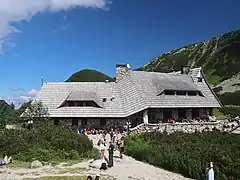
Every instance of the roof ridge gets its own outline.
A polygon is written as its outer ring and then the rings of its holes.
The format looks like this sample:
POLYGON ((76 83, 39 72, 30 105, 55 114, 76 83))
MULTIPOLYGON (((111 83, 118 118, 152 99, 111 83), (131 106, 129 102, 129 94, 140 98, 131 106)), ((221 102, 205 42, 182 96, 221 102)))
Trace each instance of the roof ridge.
MULTIPOLYGON (((46 82, 48 83, 44 83, 44 85, 53 84, 97 84, 95 83, 100 84, 105 84, 106 82, 46 82)), ((116 82, 107 82, 108 84, 111 83, 109 84, 113 84, 116 82)))
MULTIPOLYGON (((138 86, 137 88, 136 82, 133 82, 135 81, 131 78, 130 79, 132 83, 133 83, 137 90, 139 94, 140 95, 144 102, 144 106, 148 107, 148 105, 146 105, 146 100, 142 93, 140 92, 138 86)), ((130 77, 132 73, 134 76, 134 72, 133 74, 134 71, 130 71, 132 72, 128 74, 130 74, 130 77)))

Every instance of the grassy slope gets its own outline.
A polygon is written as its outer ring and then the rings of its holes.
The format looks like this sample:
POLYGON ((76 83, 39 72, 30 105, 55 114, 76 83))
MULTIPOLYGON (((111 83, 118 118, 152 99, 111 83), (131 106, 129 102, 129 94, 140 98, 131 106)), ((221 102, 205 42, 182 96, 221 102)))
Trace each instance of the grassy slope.
MULTIPOLYGON (((202 67, 205 74, 209 83, 216 86, 221 82, 232 77, 240 72, 240 30, 227 33, 219 37, 215 37, 210 40, 189 45, 169 52, 165 54, 160 55, 144 66, 137 70, 151 71, 164 72, 168 72, 174 70, 180 70, 181 66, 190 66, 191 68, 198 67, 202 67)), ((220 96, 221 100, 226 104, 231 104, 240 105, 240 102, 229 102, 224 100, 236 96, 240 92, 235 92, 231 93, 226 93, 220 96)))
POLYGON ((95 70, 85 69, 83 70, 82 70, 73 74, 70 78, 65 81, 68 82, 103 82, 107 80, 112 81, 113 81, 113 78, 110 77, 106 75, 105 74, 95 70))
POLYGON ((198 67, 202 66, 205 74, 206 74, 207 78, 211 84, 218 83, 235 75, 240 72, 240 30, 227 33, 222 36, 214 38, 210 40, 194 44, 177 49, 165 54, 159 56, 154 59, 146 65, 140 68, 140 70, 152 71, 167 72, 173 70, 179 70, 183 66, 190 66, 191 68, 198 67))

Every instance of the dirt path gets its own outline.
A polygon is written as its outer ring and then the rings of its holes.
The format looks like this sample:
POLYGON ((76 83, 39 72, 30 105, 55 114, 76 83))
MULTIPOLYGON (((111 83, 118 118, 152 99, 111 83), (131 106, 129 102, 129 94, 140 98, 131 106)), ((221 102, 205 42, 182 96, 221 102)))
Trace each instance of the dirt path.
MULTIPOLYGON (((181 175, 164 170, 153 166, 148 164, 143 163, 132 158, 124 155, 123 158, 124 159, 114 158, 114 167, 107 170, 107 174, 117 177, 117 179, 122 180, 132 179, 145 180, 191 180, 188 178, 186 178, 181 175)), ((93 140, 94 146, 98 148, 97 143, 97 142, 100 137, 101 136, 89 136, 89 138, 93 140)), ((119 153, 115 151, 114 156, 119 156, 119 153)), ((107 138, 107 142, 108 142, 110 138, 108 135, 107 138)), ((108 153, 106 153, 107 158, 108 157, 108 153)))
MULTIPOLYGON (((143 163, 132 158, 124 155, 122 159, 118 158, 119 154, 116 150, 114 156, 118 156, 114 158, 114 167, 111 168, 105 171, 101 171, 98 169, 90 168, 89 165, 91 160, 84 162, 79 163, 69 166, 65 166, 62 164, 55 166, 45 166, 41 168, 34 169, 20 168, 4 168, 0 169, 1 173, 0 174, 0 180, 22 180, 25 178, 37 178, 45 176, 56 176, 56 180, 58 176, 80 176, 91 175, 95 176, 97 174, 101 175, 102 179, 106 179, 110 180, 115 178, 118 180, 191 180, 178 174, 174 173, 143 163)), ((100 136, 89 136, 90 139, 92 139, 95 147, 98 148, 97 142, 100 136)), ((111 138, 107 135, 107 142, 111 138)), ((106 153, 107 158, 109 153, 106 153)))

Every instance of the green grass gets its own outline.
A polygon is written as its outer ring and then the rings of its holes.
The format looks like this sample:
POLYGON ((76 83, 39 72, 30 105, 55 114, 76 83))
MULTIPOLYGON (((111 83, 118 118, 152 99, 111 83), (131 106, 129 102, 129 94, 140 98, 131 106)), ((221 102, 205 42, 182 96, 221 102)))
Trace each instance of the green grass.
POLYGON ((88 171, 90 169, 84 168, 79 168, 81 167, 77 168, 64 168, 58 171, 60 172, 56 173, 58 174, 73 173, 80 173, 88 171))
POLYGON ((224 114, 222 112, 221 113, 219 109, 215 108, 213 110, 213 116, 220 117, 224 116, 224 114))

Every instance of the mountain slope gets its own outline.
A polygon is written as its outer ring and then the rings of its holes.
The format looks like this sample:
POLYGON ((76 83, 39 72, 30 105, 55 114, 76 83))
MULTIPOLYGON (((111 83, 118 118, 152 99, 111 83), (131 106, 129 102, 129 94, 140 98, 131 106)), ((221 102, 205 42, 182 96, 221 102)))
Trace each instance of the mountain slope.
POLYGON ((137 70, 152 71, 163 72, 167 72, 175 70, 180 70, 182 66, 190 66, 190 68, 198 67, 202 67, 205 74, 209 83, 213 86, 218 95, 224 104, 229 104, 240 105, 234 97, 240 97, 240 34, 240 30, 230 32, 218 37, 213 38, 209 40, 193 44, 177 49, 161 55, 155 58, 147 64, 137 70))
POLYGON ((105 74, 95 70, 85 69, 80 71, 79 71, 75 73, 69 78, 65 81, 68 82, 105 82, 106 80, 113 81, 114 81, 113 78, 110 77, 105 74))
POLYGON ((0 107, 3 107, 5 109, 9 109, 10 107, 10 105, 4 100, 0 100, 0 107))
POLYGON ((168 72, 172 70, 179 70, 183 66, 190 66, 191 68, 203 66, 203 70, 210 84, 217 84, 236 75, 240 72, 240 30, 236 31, 233 31, 207 41, 197 43, 180 48, 161 55, 152 60, 152 61, 141 68, 139 70, 151 71, 168 72))

